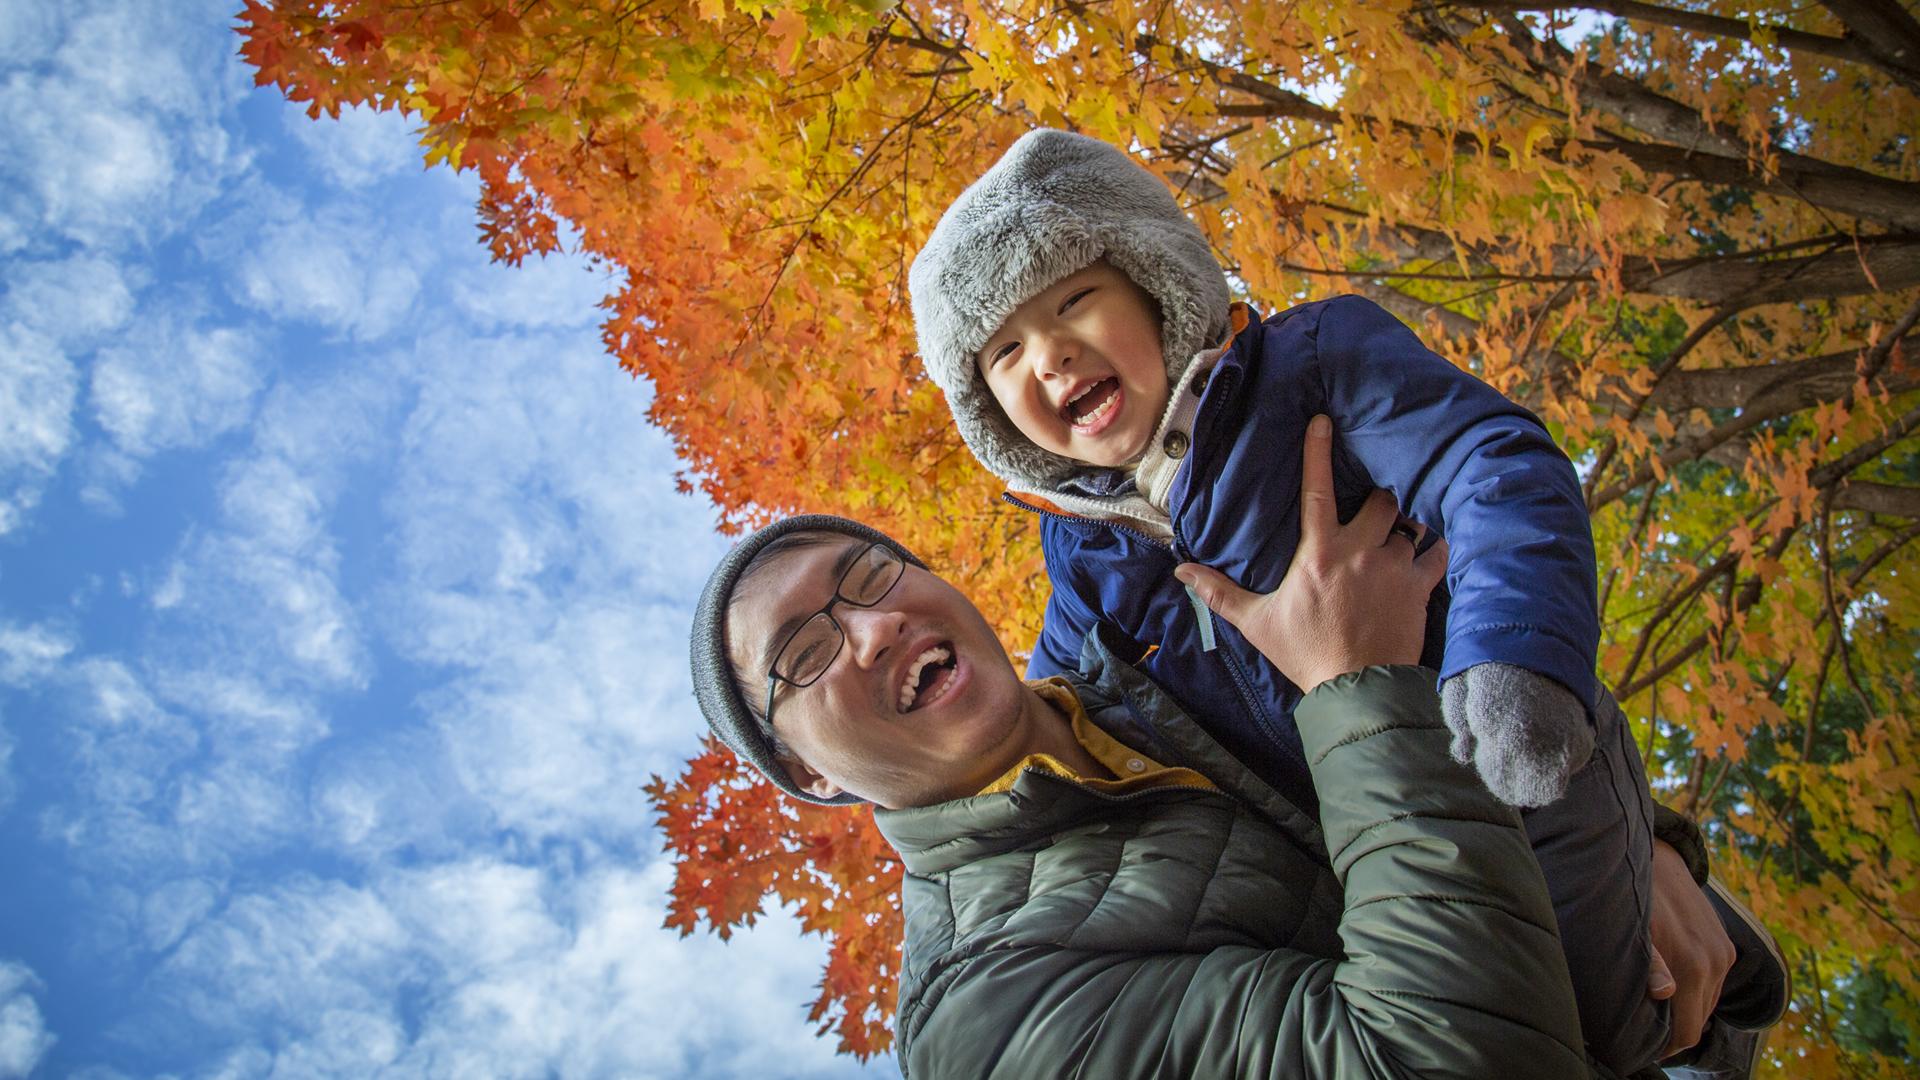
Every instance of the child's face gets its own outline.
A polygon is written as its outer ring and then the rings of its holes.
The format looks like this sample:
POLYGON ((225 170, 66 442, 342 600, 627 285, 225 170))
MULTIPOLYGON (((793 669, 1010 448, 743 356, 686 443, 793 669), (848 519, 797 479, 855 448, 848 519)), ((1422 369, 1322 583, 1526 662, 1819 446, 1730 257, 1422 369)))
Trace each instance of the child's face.
POLYGON ((976 358, 990 391, 1018 430, 1035 445, 1076 461, 1108 467, 1130 464, 1142 454, 1165 407, 1169 391, 1157 308, 1149 295, 1124 274, 1102 260, 1058 282, 1019 306, 984 346, 976 358))

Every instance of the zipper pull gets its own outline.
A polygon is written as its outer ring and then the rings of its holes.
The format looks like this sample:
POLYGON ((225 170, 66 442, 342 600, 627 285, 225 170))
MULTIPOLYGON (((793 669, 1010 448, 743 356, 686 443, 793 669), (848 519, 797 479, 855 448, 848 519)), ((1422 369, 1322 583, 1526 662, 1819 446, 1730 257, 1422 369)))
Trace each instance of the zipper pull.
POLYGON ((1203 652, 1215 651, 1217 644, 1211 620, 1211 613, 1194 588, 1187 584, 1184 588, 1197 617, 1203 652))

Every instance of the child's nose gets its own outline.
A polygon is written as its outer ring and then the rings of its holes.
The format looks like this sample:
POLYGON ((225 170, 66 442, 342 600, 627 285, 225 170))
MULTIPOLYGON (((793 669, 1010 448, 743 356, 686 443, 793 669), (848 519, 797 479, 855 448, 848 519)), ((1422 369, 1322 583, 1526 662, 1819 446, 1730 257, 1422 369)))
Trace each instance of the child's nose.
POLYGON ((1072 342, 1059 338, 1047 338, 1038 343, 1039 360, 1038 367, 1042 375, 1057 375, 1065 372, 1074 362, 1074 350, 1072 342))

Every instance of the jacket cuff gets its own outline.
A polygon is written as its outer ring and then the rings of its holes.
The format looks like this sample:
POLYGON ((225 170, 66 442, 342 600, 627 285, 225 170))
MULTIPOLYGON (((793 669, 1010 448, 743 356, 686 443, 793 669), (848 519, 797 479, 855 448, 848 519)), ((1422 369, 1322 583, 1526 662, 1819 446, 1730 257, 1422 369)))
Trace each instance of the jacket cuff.
POLYGON ((1327 679, 1303 697, 1295 710, 1295 721, 1309 765, 1319 765, 1330 752, 1359 737, 1388 728, 1443 728, 1433 673, 1428 669, 1411 665, 1373 666, 1327 679))
POLYGON ((1681 855, 1696 885, 1704 887, 1710 872, 1710 863, 1703 835, 1699 827, 1693 820, 1656 801, 1653 805, 1653 835, 1656 840, 1666 842, 1681 855))
POLYGON ((1491 662, 1508 664, 1551 678, 1569 690, 1587 711, 1591 722, 1596 694, 1593 655, 1560 638, 1537 628, 1520 626, 1489 626, 1461 633, 1449 633, 1446 644, 1445 662, 1438 681, 1443 682, 1479 664, 1491 662))

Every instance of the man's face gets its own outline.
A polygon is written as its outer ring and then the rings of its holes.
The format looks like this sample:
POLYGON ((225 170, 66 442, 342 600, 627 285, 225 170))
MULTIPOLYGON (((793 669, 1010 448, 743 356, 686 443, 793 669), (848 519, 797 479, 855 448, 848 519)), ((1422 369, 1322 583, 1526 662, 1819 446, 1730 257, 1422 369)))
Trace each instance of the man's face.
MULTIPOLYGON (((928 571, 908 565, 892 590, 870 609, 836 602, 831 613, 846 633, 842 650, 816 682, 803 688, 780 683, 774 693, 773 730, 801 760, 789 769, 797 786, 824 798, 848 791, 885 808, 917 806, 975 794, 1026 754, 1036 697, 1021 683, 986 621, 960 593, 928 571)), ((782 552, 740 584, 727 615, 730 660, 747 681, 764 686, 774 653, 794 627, 825 605, 842 573, 867 544, 850 539, 782 552)))
POLYGON ((1101 260, 1034 296, 1015 310, 975 357, 989 389, 1018 430, 1035 445, 1074 460, 1107 467, 1129 464, 1142 454, 1158 423, 1169 393, 1158 314, 1150 297, 1123 273, 1101 260))

